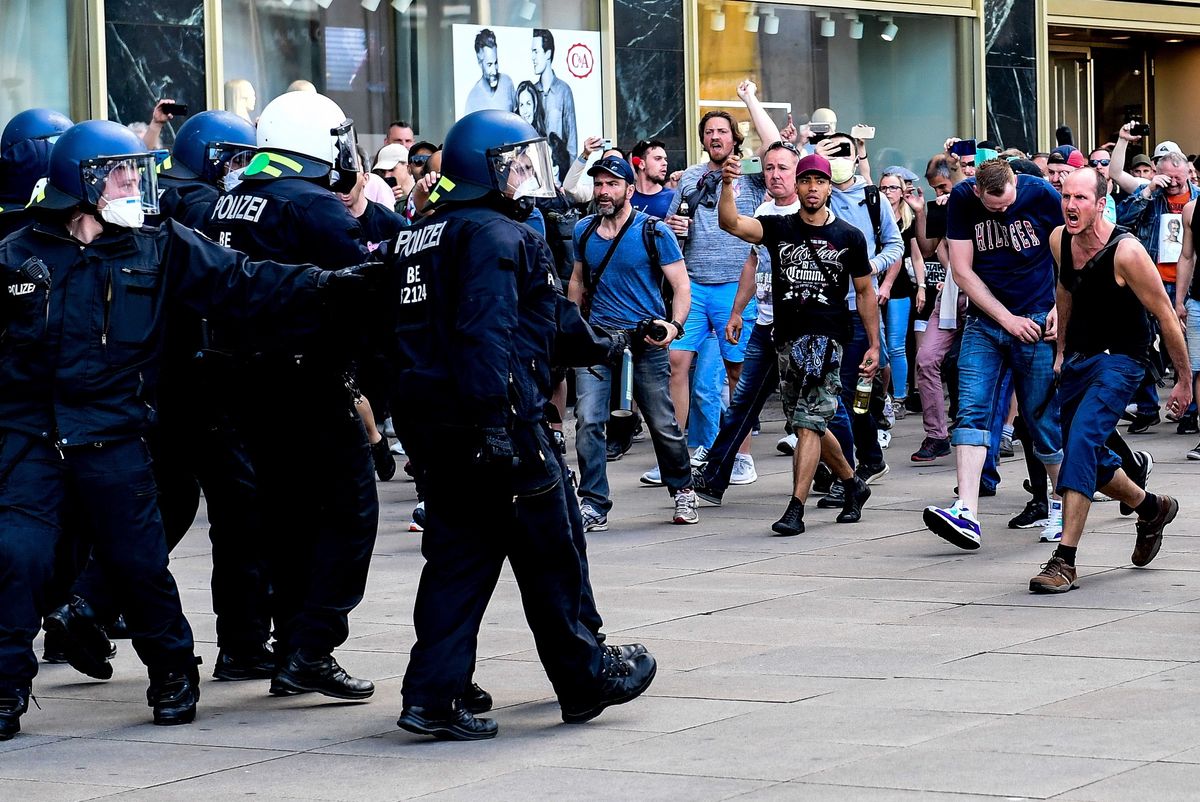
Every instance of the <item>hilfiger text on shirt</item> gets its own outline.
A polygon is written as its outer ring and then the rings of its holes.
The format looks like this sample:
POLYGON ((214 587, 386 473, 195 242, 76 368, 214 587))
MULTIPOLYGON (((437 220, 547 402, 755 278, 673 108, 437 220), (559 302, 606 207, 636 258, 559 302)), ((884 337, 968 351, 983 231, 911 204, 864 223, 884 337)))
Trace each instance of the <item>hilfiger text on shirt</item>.
POLYGON ((980 252, 1003 249, 1022 251, 1039 246, 1041 243, 1031 222, 1023 220, 1006 223, 996 220, 986 219, 974 225, 976 250, 980 252))

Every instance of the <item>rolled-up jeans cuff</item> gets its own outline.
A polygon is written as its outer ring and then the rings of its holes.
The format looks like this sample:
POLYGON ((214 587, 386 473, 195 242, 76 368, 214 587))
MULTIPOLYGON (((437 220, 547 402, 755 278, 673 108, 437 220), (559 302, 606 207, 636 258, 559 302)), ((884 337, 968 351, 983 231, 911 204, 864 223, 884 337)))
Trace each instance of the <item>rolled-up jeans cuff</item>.
POLYGON ((991 434, 990 430, 968 429, 956 428, 951 435, 951 444, 955 446, 962 445, 988 448, 990 445, 991 434))
POLYGON ((1034 454, 1037 459, 1045 465, 1060 465, 1063 461, 1064 453, 1061 449, 1049 455, 1044 455, 1035 451, 1034 454))

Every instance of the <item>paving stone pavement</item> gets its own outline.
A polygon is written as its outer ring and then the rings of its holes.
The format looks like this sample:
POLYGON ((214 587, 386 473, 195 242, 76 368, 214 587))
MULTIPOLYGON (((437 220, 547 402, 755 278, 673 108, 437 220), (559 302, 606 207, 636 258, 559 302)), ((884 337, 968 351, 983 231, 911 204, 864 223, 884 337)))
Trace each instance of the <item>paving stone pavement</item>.
MULTIPOLYGON (((150 726, 143 670, 126 642, 121 643, 113 681, 93 682, 64 666, 43 666, 35 687, 41 706, 23 717, 24 734, 0 747, 0 800, 177 800, 235 798, 327 800, 612 798, 885 801, 1049 798, 1077 802, 1196 800, 1200 783, 1200 505, 1192 491, 1199 466, 1183 460, 1194 438, 1176 436, 1168 423, 1131 441, 1156 455, 1152 488, 1180 496, 1183 505, 1157 560, 1146 570, 1130 567, 1134 524, 1109 503, 1095 505, 1079 555, 1080 589, 1059 597, 1031 596, 1025 586, 1053 548, 1004 525, 1025 503, 1020 459, 1005 461, 999 497, 983 500, 984 548, 962 553, 924 530, 919 512, 925 504, 948 502, 955 482, 952 459, 921 467, 908 462, 921 437, 919 415, 898 423, 887 455, 892 472, 876 486, 860 525, 837 525, 832 511, 809 510, 805 535, 783 539, 769 536, 788 494, 790 461, 774 453, 781 424, 770 420, 754 443, 759 481, 729 490, 724 507, 702 506, 699 526, 671 526, 668 495, 637 483, 654 458, 648 440, 609 468, 616 499, 610 531, 589 536, 592 578, 612 642, 644 641, 660 662, 658 677, 646 696, 583 725, 564 725, 537 659, 510 572, 505 572, 480 634, 477 680, 495 695, 500 736, 489 743, 459 744, 425 741, 396 729, 402 676, 412 638, 412 605, 421 565, 419 537, 405 531, 416 495, 411 482, 381 483, 382 521, 366 597, 351 619, 352 638, 336 655, 352 673, 376 680, 378 692, 367 704, 344 704, 318 697, 271 698, 264 682, 203 682, 200 715, 192 727, 150 726)), ((208 672, 217 654, 208 588, 210 552, 202 518, 173 555, 172 565, 208 672)))

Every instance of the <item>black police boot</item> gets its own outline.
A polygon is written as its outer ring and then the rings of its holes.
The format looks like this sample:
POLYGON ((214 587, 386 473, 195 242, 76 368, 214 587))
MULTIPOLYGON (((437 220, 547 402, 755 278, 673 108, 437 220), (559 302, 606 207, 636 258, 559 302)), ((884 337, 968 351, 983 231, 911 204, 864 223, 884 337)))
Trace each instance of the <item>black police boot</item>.
POLYGON ((805 526, 803 521, 804 503, 794 496, 790 498, 789 503, 782 517, 772 525, 772 531, 778 536, 795 536, 805 532, 805 526))
POLYGON ((855 523, 860 521, 862 507, 871 495, 871 490, 860 476, 856 476, 848 480, 843 480, 845 501, 842 511, 835 519, 838 523, 855 523))
POLYGON ((453 705, 447 709, 441 709, 412 706, 405 707, 397 723, 400 728, 416 734, 432 736, 440 740, 471 741, 495 738, 499 728, 493 719, 477 718, 465 709, 457 705, 453 705))
POLYGON ((11 740, 20 730, 20 717, 27 710, 30 693, 30 689, 27 685, 21 687, 0 689, 0 741, 11 740))
POLYGON ((370 446, 375 471, 380 481, 390 481, 397 472, 397 463, 389 448, 387 437, 381 437, 380 441, 370 446))
MULTIPOLYGON (((119 614, 111 624, 105 626, 105 631, 110 640, 121 639, 129 639, 130 636, 125 618, 123 614, 119 614)), ((115 645, 113 654, 115 656, 115 645)))
POLYGON ((67 660, 77 671, 96 679, 106 680, 112 678, 113 670, 109 661, 115 650, 96 614, 87 601, 79 597, 74 597, 62 617, 49 616, 44 620, 47 631, 56 633, 54 637, 61 637, 65 648, 67 660))
POLYGON ((629 660, 617 658, 607 649, 603 649, 600 684, 595 694, 589 698, 577 700, 560 700, 562 718, 565 723, 581 723, 596 717, 607 707, 626 703, 640 696, 651 685, 656 673, 656 663, 652 655, 644 653, 629 660))
POLYGON ((67 648, 67 638, 65 634, 68 605, 62 605, 47 615, 43 623, 45 634, 42 661, 51 664, 63 664, 68 663, 67 648), (48 623, 51 618, 57 619, 55 624, 48 623))
POLYGON ((643 644, 638 643, 619 645, 600 645, 616 658, 627 660, 631 660, 636 657, 647 653, 647 649, 643 644))
POLYGON ((372 682, 351 677, 330 654, 310 658, 297 649, 281 664, 271 681, 270 694, 278 696, 286 696, 312 692, 335 698, 349 700, 365 700, 374 694, 374 686, 372 682))
POLYGON ((468 712, 473 715, 477 715, 491 710, 493 706, 493 699, 490 693, 482 688, 476 683, 472 682, 466 689, 462 698, 462 707, 468 712))
POLYGON ((273 652, 265 643, 255 648, 242 651, 220 649, 213 673, 215 679, 230 681, 237 681, 257 679, 269 679, 273 677, 277 667, 276 658, 273 652))
POLYGON ((200 694, 199 675, 198 670, 194 664, 188 668, 173 670, 150 669, 150 682, 147 692, 147 702, 153 709, 153 724, 162 726, 189 724, 194 720, 200 694))

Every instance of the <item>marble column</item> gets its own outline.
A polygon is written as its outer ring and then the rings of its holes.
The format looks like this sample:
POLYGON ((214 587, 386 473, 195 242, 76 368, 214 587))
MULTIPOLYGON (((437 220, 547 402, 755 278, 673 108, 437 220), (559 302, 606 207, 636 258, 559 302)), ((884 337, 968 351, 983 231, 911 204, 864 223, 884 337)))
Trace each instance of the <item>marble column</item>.
POLYGON ((987 95, 987 138, 1000 141, 1005 147, 1016 147, 1029 153, 1036 150, 1038 137, 1036 59, 1036 0, 985 0, 984 40, 987 95))
MULTIPOLYGON (((108 118, 122 123, 149 122, 153 107, 160 98, 169 97, 188 105, 192 113, 206 110, 207 104, 204 40, 205 36, 204 0, 104 0, 108 105, 108 118)), ((173 142, 174 130, 184 121, 178 120, 163 131, 163 145, 173 142)))
POLYGON ((665 142, 671 170, 682 169, 686 164, 687 135, 685 106, 686 98, 682 0, 616 0, 614 10, 616 69, 617 134, 620 146, 630 147, 640 139, 657 139, 665 142))

